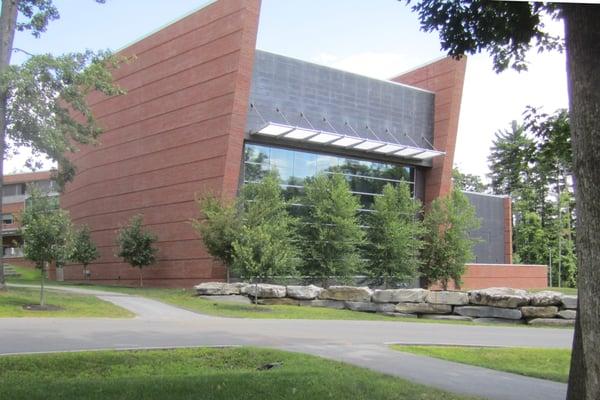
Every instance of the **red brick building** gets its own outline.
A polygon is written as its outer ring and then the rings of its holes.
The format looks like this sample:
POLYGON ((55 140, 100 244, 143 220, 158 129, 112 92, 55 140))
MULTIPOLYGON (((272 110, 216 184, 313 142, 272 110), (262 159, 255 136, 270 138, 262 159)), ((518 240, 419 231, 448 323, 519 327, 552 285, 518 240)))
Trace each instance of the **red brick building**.
MULTIPOLYGON (((134 214, 143 214, 146 226, 158 234, 158 264, 145 272, 145 281, 154 286, 190 286, 202 281, 226 279, 226 268, 210 258, 189 221, 199 215, 195 198, 208 192, 226 197, 236 196, 239 186, 267 169, 279 169, 285 190, 301 189, 301 180, 334 165, 343 165, 356 193, 368 205, 380 182, 409 181, 414 194, 426 203, 449 192, 466 60, 442 59, 388 81, 372 79, 256 50, 260 0, 218 0, 124 49, 121 53, 136 59, 114 72, 115 82, 128 91, 126 95, 110 98, 94 93, 88 101, 104 130, 99 147, 84 147, 70 157, 77 167, 77 175, 61 197, 61 207, 68 209, 75 224, 88 224, 102 257, 90 266, 92 282, 129 284, 136 282, 137 272, 114 256, 116 231, 134 214), (360 175, 367 168, 370 176, 360 175)), ((490 243, 500 249, 478 261, 498 264, 511 263, 510 212, 502 201, 500 218, 489 227, 496 235, 490 243)), ((81 280, 81 267, 65 266, 65 280, 81 280)), ((539 286, 544 272, 538 266, 527 286, 539 286)))
POLYGON ((2 189, 3 193, 2 218, 3 256, 5 262, 17 265, 29 265, 31 264, 23 259, 23 242, 20 230, 20 215, 25 206, 28 193, 28 185, 34 184, 44 192, 54 196, 58 195, 54 183, 51 178, 51 171, 41 171, 37 172, 23 173, 4 175, 2 189))

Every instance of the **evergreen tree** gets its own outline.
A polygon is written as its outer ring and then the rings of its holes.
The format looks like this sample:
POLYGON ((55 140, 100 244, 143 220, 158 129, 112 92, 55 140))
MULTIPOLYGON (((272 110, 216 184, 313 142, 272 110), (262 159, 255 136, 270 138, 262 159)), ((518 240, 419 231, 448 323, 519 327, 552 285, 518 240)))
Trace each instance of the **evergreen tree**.
POLYGON ((69 255, 69 259, 77 263, 82 264, 83 268, 83 275, 84 279, 88 279, 88 275, 87 266, 92 262, 97 259, 100 255, 96 246, 92 240, 88 226, 86 224, 74 233, 72 247, 69 255))
POLYGON ((335 277, 346 281, 362 267, 362 261, 359 249, 364 240, 364 232, 359 225, 358 212, 360 205, 358 198, 351 193, 347 181, 339 174, 320 175, 308 181, 305 187, 305 195, 301 200, 306 208, 306 214, 302 221, 300 229, 300 235, 302 239, 300 245, 304 261, 302 265, 302 273, 308 276, 319 280, 323 286, 328 286, 330 278, 335 277))
POLYGON ((420 263, 420 251, 422 247, 421 237, 423 233, 422 224, 418 217, 421 210, 420 202, 412 198, 408 184, 403 182, 396 186, 388 184, 384 187, 382 196, 375 197, 373 211, 367 218, 369 226, 366 230, 367 237, 366 256, 369 261, 367 271, 369 275, 379 280, 387 287, 393 281, 406 281, 417 276, 420 263))
POLYGON ((524 182, 529 174, 529 163, 531 160, 534 149, 534 143, 532 139, 527 137, 522 126, 518 125, 516 121, 513 121, 510 130, 500 131, 496 132, 490 156, 488 158, 490 170, 491 186, 495 194, 499 194, 512 195, 524 186, 524 182))
POLYGON ((421 269, 422 279, 425 287, 438 282, 446 289, 450 280, 454 281, 456 287, 460 287, 465 269, 465 264, 474 259, 473 248, 476 241, 470 237, 470 232, 479 227, 479 221, 476 216, 475 209, 464 194, 455 188, 449 195, 434 200, 426 214, 423 223, 425 228, 424 245, 422 253, 423 263, 421 269))
POLYGON ((120 229, 117 236, 118 253, 117 256, 122 258, 133 267, 139 269, 139 285, 143 288, 143 268, 153 264, 156 260, 156 254, 159 250, 153 246, 157 240, 157 236, 153 233, 143 229, 143 217, 140 215, 135 215, 130 220, 128 225, 120 229))

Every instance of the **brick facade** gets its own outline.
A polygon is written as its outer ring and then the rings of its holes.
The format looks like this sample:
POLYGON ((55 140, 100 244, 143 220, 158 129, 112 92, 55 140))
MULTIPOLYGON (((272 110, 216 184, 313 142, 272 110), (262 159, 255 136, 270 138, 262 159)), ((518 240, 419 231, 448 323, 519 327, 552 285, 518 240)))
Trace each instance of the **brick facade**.
MULTIPOLYGON (((260 0, 219 0, 122 50, 121 55, 136 57, 113 73, 115 81, 127 91, 126 95, 110 98, 94 92, 89 99, 93 111, 104 130, 99 146, 82 148, 71 157, 78 169, 77 177, 67 187, 61 198, 62 207, 68 209, 76 225, 88 224, 102 257, 90 266, 92 282, 132 284, 137 282, 137 272, 115 256, 115 232, 135 214, 143 214, 146 227, 158 235, 158 264, 145 270, 145 279, 153 286, 187 286, 200 281, 225 278, 225 268, 212 261, 188 221, 199 214, 195 201, 197 193, 212 193, 231 197, 237 190, 248 99, 260 4, 260 0)), ((65 280, 82 280, 80 265, 70 265, 65 268, 65 280)))
POLYGON ((461 100, 466 68, 466 57, 457 60, 447 57, 393 78, 392 81, 410 85, 431 91, 435 93, 434 115, 434 137, 433 144, 436 149, 447 153, 442 157, 436 157, 433 161, 433 167, 426 172, 425 179, 426 183, 425 190, 425 204, 429 204, 432 200, 450 192, 452 183, 452 172, 460 111, 461 100))

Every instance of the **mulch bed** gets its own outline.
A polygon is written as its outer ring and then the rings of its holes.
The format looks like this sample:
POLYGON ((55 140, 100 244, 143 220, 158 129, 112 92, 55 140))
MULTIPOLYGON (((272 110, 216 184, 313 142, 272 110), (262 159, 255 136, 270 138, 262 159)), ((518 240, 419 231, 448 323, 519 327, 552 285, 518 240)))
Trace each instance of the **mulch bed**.
POLYGON ((64 310, 64 308, 59 306, 51 305, 47 305, 41 306, 38 304, 27 304, 22 306, 24 310, 33 311, 60 311, 64 310))

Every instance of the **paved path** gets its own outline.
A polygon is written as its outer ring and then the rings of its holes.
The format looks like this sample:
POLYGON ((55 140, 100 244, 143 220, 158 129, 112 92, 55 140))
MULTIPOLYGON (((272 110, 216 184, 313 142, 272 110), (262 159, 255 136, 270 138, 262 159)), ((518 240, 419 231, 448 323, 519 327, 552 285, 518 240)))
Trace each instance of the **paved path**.
POLYGON ((60 290, 94 295, 136 313, 138 317, 131 319, 103 319, 99 318, 73 319, 17 319, 0 319, 0 354, 101 349, 152 348, 222 345, 230 346, 245 345, 268 347, 317 355, 354 364, 453 392, 501 400, 541 399, 548 400, 564 400, 566 393, 566 385, 549 381, 531 378, 389 350, 386 343, 425 344, 443 344, 569 348, 572 340, 572 330, 561 329, 503 327, 373 321, 265 320, 212 317, 195 313, 142 297, 84 289, 59 287, 60 290))

